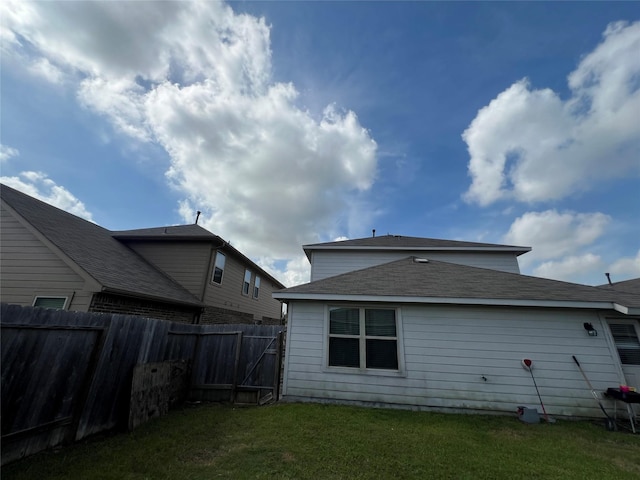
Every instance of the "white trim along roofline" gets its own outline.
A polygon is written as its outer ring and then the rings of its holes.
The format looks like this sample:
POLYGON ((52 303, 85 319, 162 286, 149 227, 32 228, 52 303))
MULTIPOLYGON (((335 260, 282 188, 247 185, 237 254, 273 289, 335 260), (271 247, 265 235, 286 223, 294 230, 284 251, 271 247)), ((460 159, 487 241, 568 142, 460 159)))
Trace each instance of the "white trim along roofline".
POLYGON ((472 298, 423 297, 407 296, 352 295, 336 294, 314 294, 292 293, 280 293, 276 292, 272 294, 273 298, 280 300, 337 301, 386 303, 441 304, 474 305, 505 306, 551 308, 571 308, 605 310, 614 310, 624 314, 631 315, 640 314, 640 308, 631 308, 612 302, 567 301, 549 300, 510 299, 472 298))
POLYGON ((479 251, 488 252, 519 252, 523 253, 531 251, 531 247, 506 246, 484 247, 462 246, 373 246, 350 246, 330 245, 326 246, 305 245, 302 250, 368 250, 381 251, 379 250, 414 251, 458 251, 475 252, 479 251))

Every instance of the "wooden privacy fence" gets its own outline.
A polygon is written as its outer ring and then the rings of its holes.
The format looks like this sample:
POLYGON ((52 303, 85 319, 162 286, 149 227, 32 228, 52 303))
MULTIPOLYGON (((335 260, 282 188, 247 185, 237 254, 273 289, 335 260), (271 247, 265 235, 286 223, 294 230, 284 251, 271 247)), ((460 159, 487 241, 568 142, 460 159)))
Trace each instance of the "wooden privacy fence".
POLYGON ((145 412, 132 420, 131 416, 145 408, 130 401, 144 395, 144 388, 151 389, 157 394, 168 390, 147 377, 161 371, 164 379, 171 377, 160 365, 169 361, 189 366, 185 396, 191 400, 257 402, 278 398, 283 340, 282 327, 262 325, 191 325, 132 316, 61 311, 2 304, 0 308, 1 348, 1 422, 2 464, 66 442, 76 441, 106 430, 136 425, 154 413, 145 412), (148 365, 137 385, 132 386, 134 367, 148 365))

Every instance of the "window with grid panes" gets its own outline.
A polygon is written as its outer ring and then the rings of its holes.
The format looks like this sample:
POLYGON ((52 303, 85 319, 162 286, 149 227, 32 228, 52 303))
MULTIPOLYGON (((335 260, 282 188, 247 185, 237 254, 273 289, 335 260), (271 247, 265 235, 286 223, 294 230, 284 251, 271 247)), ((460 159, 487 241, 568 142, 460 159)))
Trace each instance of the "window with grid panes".
POLYGON ((329 312, 329 333, 328 366, 333 367, 348 367, 366 369, 398 370, 398 347, 396 309, 389 309, 358 307, 330 307, 329 312))

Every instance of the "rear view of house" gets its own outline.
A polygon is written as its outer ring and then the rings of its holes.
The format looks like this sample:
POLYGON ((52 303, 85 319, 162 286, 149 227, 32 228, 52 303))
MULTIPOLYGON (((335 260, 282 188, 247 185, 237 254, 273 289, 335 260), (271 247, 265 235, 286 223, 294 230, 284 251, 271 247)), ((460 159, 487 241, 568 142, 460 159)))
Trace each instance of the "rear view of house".
POLYGON ((0 258, 2 272, 0 283, 2 302, 15 304, 81 311, 130 314, 190 323, 279 323, 281 318, 281 303, 272 298, 272 292, 285 286, 220 237, 197 225, 188 225, 114 232, 63 211, 6 186, 0 188, 1 201, 0 258))
POLYGON ((577 357, 593 385, 600 391, 623 384, 638 386, 640 367, 640 295, 629 290, 592 287, 520 275, 516 257, 530 249, 523 247, 392 236, 386 236, 304 246, 312 265, 312 282, 276 292, 273 296, 288 304, 287 351, 282 398, 292 400, 350 402, 360 404, 449 411, 515 412, 518 406, 540 407, 530 373, 522 367, 522 359, 532 359, 538 386, 548 412, 553 415, 594 417, 602 415, 572 357, 577 357))

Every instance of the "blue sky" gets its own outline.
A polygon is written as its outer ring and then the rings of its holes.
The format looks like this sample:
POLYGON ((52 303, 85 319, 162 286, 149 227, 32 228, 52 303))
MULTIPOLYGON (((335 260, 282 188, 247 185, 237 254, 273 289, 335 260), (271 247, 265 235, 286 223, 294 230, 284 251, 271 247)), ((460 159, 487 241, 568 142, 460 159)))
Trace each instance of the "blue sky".
POLYGON ((308 265, 300 245, 384 233, 532 246, 533 251, 519 258, 523 273, 589 284, 605 283, 605 271, 616 281, 640 276, 640 13, 636 2, 444 2, 6 2, 2 3, 1 181, 113 230, 193 223, 196 209, 204 212, 199 223, 222 236, 290 286, 308 280, 308 265))

